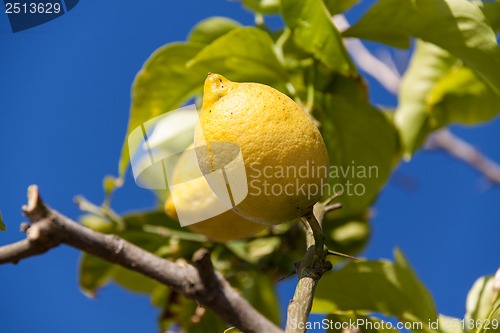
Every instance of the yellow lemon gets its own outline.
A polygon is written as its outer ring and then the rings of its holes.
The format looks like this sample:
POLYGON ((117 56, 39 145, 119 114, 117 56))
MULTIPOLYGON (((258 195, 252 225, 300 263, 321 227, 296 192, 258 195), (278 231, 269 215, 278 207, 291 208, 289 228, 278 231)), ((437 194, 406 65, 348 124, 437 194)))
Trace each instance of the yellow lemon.
POLYGON ((203 218, 213 213, 216 202, 215 197, 210 187, 204 177, 200 175, 195 155, 190 153, 189 148, 179 159, 174 168, 172 178, 174 183, 182 183, 182 187, 174 187, 171 194, 165 202, 165 211, 171 218, 178 219, 178 214, 187 213, 191 216, 195 216, 202 221, 188 226, 192 231, 199 233, 216 242, 223 242, 247 238, 253 236, 267 228, 265 225, 250 221, 230 210, 216 216, 203 220, 203 218), (175 206, 173 198, 175 196, 175 206))
POLYGON ((195 147, 207 146, 213 170, 203 170, 204 166, 199 164, 205 174, 215 171, 213 161, 226 159, 218 149, 215 153, 211 147, 219 143, 231 143, 240 149, 246 173, 247 196, 233 208, 235 212, 253 221, 266 224, 278 224, 305 215, 322 196, 322 189, 328 173, 328 156, 325 145, 320 133, 309 116, 289 97, 273 88, 262 84, 254 83, 240 83, 232 82, 218 74, 209 74, 205 82, 202 109, 200 113, 200 122, 195 131, 195 147))

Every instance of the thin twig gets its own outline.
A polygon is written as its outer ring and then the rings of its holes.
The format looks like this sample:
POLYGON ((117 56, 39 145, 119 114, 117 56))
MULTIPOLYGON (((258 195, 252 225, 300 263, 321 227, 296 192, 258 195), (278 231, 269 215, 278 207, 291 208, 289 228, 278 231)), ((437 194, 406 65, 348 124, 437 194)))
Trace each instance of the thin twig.
MULTIPOLYGON (((384 87, 390 92, 394 94, 397 94, 399 90, 401 82, 401 75, 388 65, 373 55, 371 53, 362 43, 359 39, 353 38, 345 39, 345 44, 355 63, 365 72, 374 78, 384 87)), ((337 15, 333 17, 333 21, 339 30, 344 30, 349 27, 349 23, 343 15, 337 15)))
POLYGON ((327 255, 329 255, 341 257, 347 259, 349 259, 355 261, 361 260, 359 258, 352 256, 339 252, 331 250, 328 250, 327 253, 327 255))
POLYGON ((469 143, 458 137, 446 128, 433 133, 428 139, 425 145, 425 148, 431 150, 442 150, 454 157, 466 163, 481 173, 489 181, 494 184, 500 185, 500 166, 496 163, 484 155, 469 143))
POLYGON ((233 325, 244 332, 257 333, 267 332, 272 333, 282 333, 281 329, 276 326, 256 310, 218 273, 214 271, 208 252, 201 251, 194 257, 195 266, 186 264, 180 265, 152 254, 125 240, 115 235, 103 234, 84 227, 52 209, 47 208, 41 200, 36 186, 30 186, 28 193, 28 205, 23 207, 23 212, 32 224, 27 231, 27 239, 13 244, 0 247, 0 263, 15 263, 22 259, 44 252, 61 244, 66 244, 106 260, 142 274, 170 287, 176 291, 199 302, 203 306, 210 309, 224 320, 233 325))
POLYGON ((325 206, 323 210, 324 210, 324 214, 325 214, 332 211, 337 210, 342 208, 342 204, 340 203, 336 203, 332 204, 325 206))

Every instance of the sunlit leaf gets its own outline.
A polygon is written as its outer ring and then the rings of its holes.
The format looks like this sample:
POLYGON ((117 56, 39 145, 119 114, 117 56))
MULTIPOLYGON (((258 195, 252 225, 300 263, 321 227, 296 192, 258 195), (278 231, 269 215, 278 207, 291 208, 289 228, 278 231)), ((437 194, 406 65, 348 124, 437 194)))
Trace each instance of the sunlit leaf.
POLYGON ((471 69, 464 66, 448 53, 442 49, 432 44, 419 41, 416 46, 416 50, 411 63, 404 77, 400 95, 400 103, 396 112, 395 117, 405 149, 405 154, 408 158, 423 142, 430 132, 453 123, 472 125, 488 121, 500 113, 500 97, 493 92, 490 87, 477 77, 471 69))
POLYGON ((197 54, 186 66, 190 69, 197 69, 199 71, 220 73, 235 81, 256 81, 270 84, 277 81, 287 81, 287 73, 279 61, 274 50, 273 42, 269 34, 259 29, 252 27, 233 29, 233 30, 214 41, 197 54))
POLYGON ((349 56, 344 46, 343 42, 339 33, 332 21, 329 13, 322 1, 310 0, 299 1, 291 0, 281 0, 281 7, 283 17, 288 27, 292 29, 295 42, 299 46, 316 57, 332 70, 345 74, 350 73, 356 73, 356 69, 349 56))
POLYGON ((96 231, 104 233, 111 233, 115 231, 116 231, 116 226, 113 222, 106 218, 101 216, 91 214, 87 214, 79 218, 80 223, 88 228, 89 228, 96 231))
POLYGON ((347 37, 355 37, 377 41, 398 47, 409 47, 409 37, 416 37, 428 42, 434 43, 460 59, 483 78, 496 93, 500 95, 500 52, 494 32, 479 5, 475 2, 464 0, 381 0, 376 3, 356 24, 343 33, 347 37))
POLYGON ((438 324, 439 328, 442 333, 462 333, 464 332, 462 319, 460 319, 443 315, 439 315, 438 324))
POLYGON ((341 218, 334 218, 332 214, 328 214, 324 217, 322 225, 325 238, 325 243, 328 248, 335 251, 350 255, 356 255, 361 252, 368 242, 371 235, 371 230, 368 218, 368 212, 341 218))
POLYGON ((103 287, 109 280, 112 274, 112 272, 115 266, 112 264, 98 257, 85 253, 83 253, 79 264, 79 284, 81 289, 83 293, 90 297, 95 297, 96 294, 99 288, 103 287))
POLYGON ((207 73, 205 69, 189 68, 185 64, 203 48, 203 44, 195 43, 172 43, 162 47, 155 51, 145 63, 135 78, 132 88, 132 102, 127 133, 119 164, 119 174, 122 179, 129 163, 129 153, 127 141, 128 135, 137 127, 141 125, 146 121, 178 107, 195 93, 200 92, 207 73))
POLYGON ((249 9, 257 13, 264 14, 275 14, 279 13, 280 4, 280 0, 243 0, 243 5, 249 9))
POLYGON ((468 332, 475 332, 474 328, 481 328, 474 325, 481 324, 487 325, 490 327, 483 327, 484 331, 487 332, 494 329, 500 331, 500 297, 498 290, 494 289, 494 276, 487 276, 477 279, 468 294, 466 304, 466 314, 464 319, 466 323, 473 324, 473 326, 467 325, 466 326, 468 332), (497 327, 492 326, 494 320, 496 319, 497 327), (488 319, 487 323, 484 321, 488 319))
MULTIPOLYGON (((419 280, 401 253, 396 250, 394 263, 386 260, 372 261, 361 261, 351 262, 341 269, 324 275, 318 285, 312 311, 323 313, 336 313, 340 311, 356 311, 362 314, 378 312, 388 316, 393 316, 404 322, 419 322, 426 323, 430 320, 434 321, 438 318, 436 310, 431 294, 419 280)), ((432 332, 427 326, 423 324, 423 331, 432 332)))
POLYGON ((334 15, 342 13, 346 11, 359 2, 361 0, 323 0, 324 3, 328 10, 331 15, 334 15))
POLYGON ((230 328, 224 331, 223 333, 242 333, 241 331, 233 327, 231 328, 230 328))
POLYGON ((457 123, 473 125, 489 121, 500 113, 500 97, 493 92, 486 84, 475 75, 473 71, 466 67, 456 68, 451 70, 439 80, 426 101, 433 106, 431 118, 431 126, 438 127, 453 123, 457 123))
POLYGON ((428 118, 430 111, 427 103, 427 97, 430 93, 438 80, 445 74, 456 61, 449 53, 438 47, 433 44, 418 41, 410 64, 404 76, 399 95, 399 104, 395 116, 395 122, 398 127, 406 156, 409 157, 421 144, 430 130, 428 123, 428 118))
POLYGON ((104 177, 103 182, 103 188, 106 198, 110 198, 115 189, 121 187, 122 185, 122 180, 110 175, 108 175, 104 177))
POLYGON ((189 41, 199 43, 205 44, 209 44, 216 39, 222 36, 232 30, 241 26, 239 23, 231 19, 224 17, 210 17, 200 22, 192 29, 188 38, 189 41))

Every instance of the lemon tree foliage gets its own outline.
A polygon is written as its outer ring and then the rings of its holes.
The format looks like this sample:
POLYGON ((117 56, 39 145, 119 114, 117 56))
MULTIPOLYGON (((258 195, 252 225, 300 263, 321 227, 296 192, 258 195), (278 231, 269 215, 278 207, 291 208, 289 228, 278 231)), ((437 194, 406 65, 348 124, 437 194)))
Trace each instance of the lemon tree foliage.
POLYGON ((335 161, 331 167, 328 190, 328 196, 340 191, 346 192, 337 199, 343 205, 341 210, 334 212, 339 218, 363 213, 372 203, 387 180, 394 166, 399 153, 399 140, 397 132, 393 124, 377 108, 370 104, 364 92, 360 82, 339 76, 332 81, 326 92, 316 93, 316 107, 313 113, 321 123, 320 129, 325 140, 330 156, 330 161, 335 161), (372 133, 377 135, 370 136, 365 133, 372 133))
POLYGON ((284 19, 287 25, 292 31, 292 37, 297 45, 316 57, 329 68, 340 73, 346 74, 355 72, 355 68, 343 44, 340 34, 332 22, 330 13, 325 9, 325 5, 320 1, 310 0, 301 1, 283 0, 281 9, 284 19))
POLYGON ((492 88, 496 93, 500 95, 500 73, 498 69, 500 65, 500 51, 494 31, 481 9, 481 3, 462 0, 381 0, 376 3, 362 19, 344 33, 345 36, 358 37, 381 42, 398 47, 409 47, 410 37, 415 37, 439 46, 460 59, 468 66, 475 70, 492 88))
MULTIPOLYGON (((462 0, 379 0, 346 31, 340 32, 330 18, 355 6, 359 0, 243 0, 242 5, 255 14, 256 26, 245 26, 229 18, 215 17, 204 19, 186 33, 186 40, 166 44, 153 52, 137 75, 132 87, 132 99, 127 135, 144 122, 175 109, 192 100, 200 101, 207 72, 218 73, 235 82, 254 82, 266 84, 286 94, 312 116, 322 135, 329 155, 330 169, 324 200, 337 192, 343 193, 333 201, 342 203, 343 209, 324 214, 322 222, 326 245, 332 250, 350 254, 361 253, 370 238, 370 209, 402 157, 410 158, 433 131, 455 123, 474 125, 488 121, 500 113, 500 52, 496 34, 500 29, 500 3, 462 0), (410 66, 405 70, 396 111, 383 111, 369 100, 367 84, 345 48, 345 41, 354 37, 402 48, 415 44, 410 66), (267 14, 282 17, 283 27, 274 31, 266 26, 267 14)), ((180 262, 188 261, 199 247, 209 247, 215 268, 264 315, 277 324, 283 321, 274 287, 277 282, 293 273, 295 264, 305 253, 305 237, 299 224, 293 221, 267 228, 257 235, 244 240, 217 242, 191 228, 181 228, 178 222, 164 213, 162 200, 152 211, 130 213, 119 216, 111 214, 108 199, 100 210, 92 209, 80 219, 85 226, 106 233, 113 233, 159 256, 180 262)), ((448 322, 462 320, 438 314, 431 295, 399 251, 394 260, 359 261, 337 265, 320 280, 314 300, 314 311, 326 314, 326 319, 338 323, 359 320, 379 324, 384 316, 406 323, 423 323, 422 327, 409 330, 416 332, 470 333, 489 332, 485 327, 460 329, 444 325, 434 329, 425 324, 430 321, 448 322)), ((160 309, 159 323, 162 328, 177 325, 187 332, 237 332, 206 309, 199 308, 195 302, 156 282, 85 253, 80 260, 80 283, 82 291, 93 297, 108 283, 113 282, 131 291, 149 295, 152 303, 160 309)), ((465 320, 491 320, 500 316, 499 294, 492 289, 493 277, 485 277, 478 280, 468 295, 465 320)), ((116 185, 122 183, 129 161, 128 148, 125 142, 119 164, 119 179, 105 178, 104 187, 108 198, 116 185)), ((363 332, 392 333, 396 329, 374 325, 363 332)), ((0 216, 0 230, 5 228, 0 216)), ((341 332, 333 327, 329 332, 341 332)))
POLYGON ((414 54, 410 65, 403 79, 400 95, 400 103, 395 113, 395 120, 399 127, 406 155, 410 156, 423 142, 429 133, 452 123, 472 125, 490 120, 500 112, 500 100, 497 94, 472 69, 443 49, 433 44, 421 41, 417 41, 414 54), (423 72, 422 68, 427 68, 423 72))
POLYGON ((467 296, 465 322, 465 332, 487 332, 495 330, 500 332, 500 328, 491 324, 500 321, 500 295, 498 288, 494 289, 495 280, 495 276, 486 276, 478 279, 474 284, 467 296))
POLYGON ((197 25, 193 28, 188 37, 188 40, 192 42, 199 43, 207 45, 218 38, 224 35, 232 30, 242 26, 237 22, 225 17, 212 17, 202 21, 197 25))
MULTIPOLYGON (((396 250, 394 263, 386 260, 374 261, 359 261, 349 263, 341 269, 324 276, 318 286, 313 311, 324 313, 341 314, 345 311, 352 311, 356 313, 365 314, 379 312, 387 316, 393 316, 403 322, 426 323, 437 320, 437 312, 431 295, 418 279, 406 260, 400 252, 396 250)), ((421 331, 431 332, 426 324, 421 331)))
POLYGON ((5 231, 6 229, 6 227, 3 221, 2 216, 0 211, 0 231, 5 231))

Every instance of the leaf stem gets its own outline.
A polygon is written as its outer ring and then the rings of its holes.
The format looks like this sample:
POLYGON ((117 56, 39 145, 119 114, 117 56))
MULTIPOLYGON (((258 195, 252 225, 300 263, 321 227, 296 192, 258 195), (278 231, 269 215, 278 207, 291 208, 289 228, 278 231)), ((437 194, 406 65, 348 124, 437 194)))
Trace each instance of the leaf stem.
POLYGON ((285 28, 280 36, 276 41, 275 46, 275 51, 279 60, 283 67, 286 67, 283 49, 284 45, 291 35, 291 31, 289 28, 285 28))

